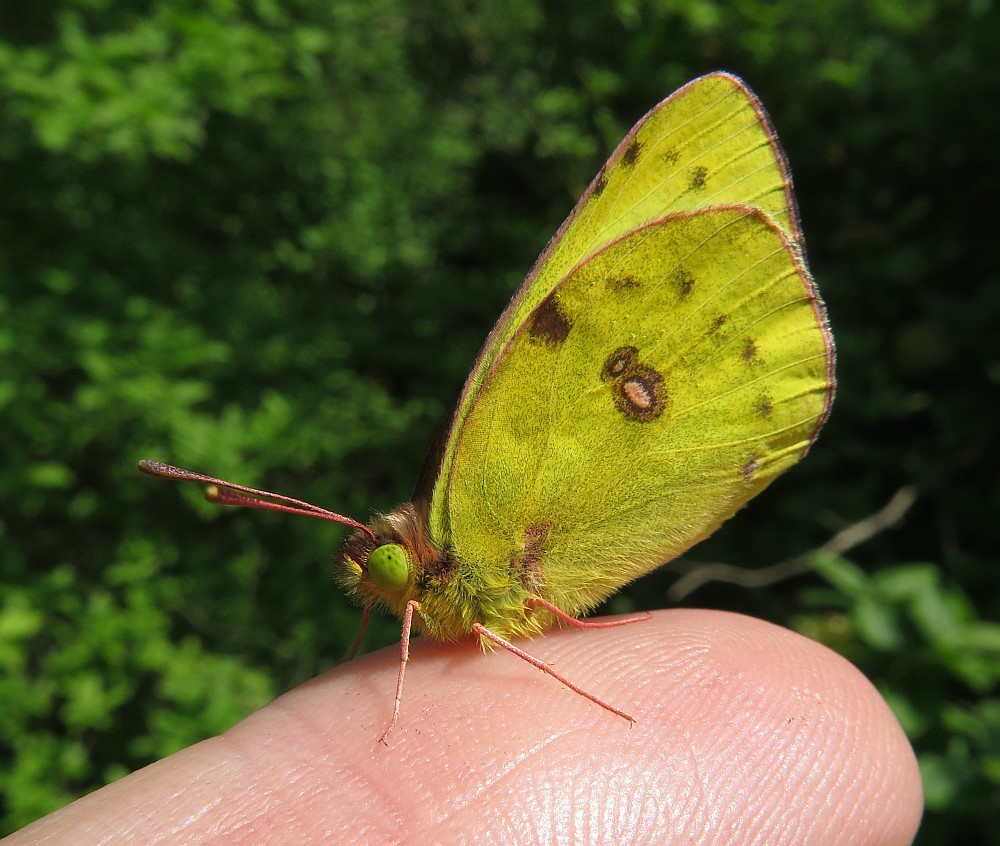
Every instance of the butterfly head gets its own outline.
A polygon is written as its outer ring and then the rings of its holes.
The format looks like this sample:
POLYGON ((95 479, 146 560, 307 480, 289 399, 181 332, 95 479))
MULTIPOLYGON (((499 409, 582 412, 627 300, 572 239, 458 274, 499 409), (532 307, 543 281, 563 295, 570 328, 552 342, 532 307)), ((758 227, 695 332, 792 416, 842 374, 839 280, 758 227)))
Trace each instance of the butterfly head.
POLYGON ((405 503, 386 515, 376 515, 369 526, 352 533, 346 541, 335 571, 336 578, 352 600, 364 606, 379 606, 401 614, 408 600, 416 598, 421 591, 422 562, 429 555, 433 556, 433 551, 427 548, 425 523, 413 505, 405 503))

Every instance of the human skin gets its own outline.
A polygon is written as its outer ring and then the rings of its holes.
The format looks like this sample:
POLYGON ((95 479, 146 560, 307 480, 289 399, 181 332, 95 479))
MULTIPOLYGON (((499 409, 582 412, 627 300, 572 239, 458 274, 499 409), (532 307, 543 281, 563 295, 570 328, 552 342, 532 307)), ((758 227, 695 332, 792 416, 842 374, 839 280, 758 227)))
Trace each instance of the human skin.
POLYGON ((343 843, 612 844, 909 844, 922 812, 921 784, 912 749, 882 697, 850 663, 815 642, 754 618, 714 611, 671 610, 625 627, 559 631, 519 644, 579 685, 635 716, 632 726, 503 651, 484 655, 470 642, 450 645, 414 640, 399 720, 385 747, 377 743, 391 713, 399 651, 390 648, 345 664, 287 693, 224 733, 174 754, 71 804, 3 840, 3 846, 38 844, 333 844, 343 843))

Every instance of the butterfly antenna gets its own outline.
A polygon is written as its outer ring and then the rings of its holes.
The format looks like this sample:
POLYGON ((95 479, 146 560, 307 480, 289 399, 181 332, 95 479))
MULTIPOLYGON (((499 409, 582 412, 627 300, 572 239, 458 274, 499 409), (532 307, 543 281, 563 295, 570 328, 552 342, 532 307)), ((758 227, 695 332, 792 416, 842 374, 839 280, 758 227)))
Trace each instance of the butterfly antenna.
POLYGON ((375 535, 369 527, 351 518, 294 498, 233 483, 152 460, 141 460, 138 466, 140 471, 153 476, 179 481, 190 481, 206 485, 205 494, 207 500, 219 505, 271 510, 320 518, 364 531, 374 539, 375 535))

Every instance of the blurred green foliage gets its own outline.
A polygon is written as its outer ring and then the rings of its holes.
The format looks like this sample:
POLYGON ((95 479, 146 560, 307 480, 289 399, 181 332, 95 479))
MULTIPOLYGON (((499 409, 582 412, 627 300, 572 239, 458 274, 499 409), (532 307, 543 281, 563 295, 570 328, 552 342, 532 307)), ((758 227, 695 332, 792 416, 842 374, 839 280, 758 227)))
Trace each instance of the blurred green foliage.
MULTIPOLYGON (((813 269, 827 299, 839 348, 840 390, 833 417, 810 458, 692 556, 758 567, 818 546, 831 533, 879 508, 901 484, 917 484, 921 497, 903 524, 841 558, 818 556, 813 575, 754 593, 714 585, 690 601, 755 613, 820 638, 858 663, 886 696, 909 733, 924 770, 928 807, 921 843, 1000 843, 1000 634, 994 553, 1000 548, 1000 472, 997 464, 1000 282, 991 249, 998 181, 1000 11, 992 0, 804 0, 630 0, 587 6, 525 0, 478 4, 279 0, 63 0, 0 6, 0 701, 0 831, 10 830, 130 770, 228 726, 278 692, 334 664, 352 640, 359 615, 340 598, 327 573, 338 528, 279 515, 213 510, 198 494, 138 476, 135 461, 148 456, 304 498, 361 518, 406 499, 437 421, 454 398, 481 342, 521 277, 624 131, 648 108, 687 79, 720 66, 743 75, 767 103, 793 165, 813 269)), ((615 599, 616 607, 662 606, 669 567, 615 599)), ((386 620, 368 640, 392 643, 399 624, 386 620)))

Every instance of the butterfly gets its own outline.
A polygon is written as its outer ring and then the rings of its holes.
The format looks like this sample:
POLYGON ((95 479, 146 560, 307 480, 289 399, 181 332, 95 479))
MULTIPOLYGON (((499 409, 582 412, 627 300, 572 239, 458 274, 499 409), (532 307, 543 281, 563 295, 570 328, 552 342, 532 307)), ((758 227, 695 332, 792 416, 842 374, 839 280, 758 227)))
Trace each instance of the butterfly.
POLYGON ((695 79, 654 107, 624 138, 541 255, 491 332, 420 478, 412 501, 365 524, 302 501, 146 460, 139 464, 145 473, 207 484, 211 501, 322 517, 353 528, 338 559, 337 579, 363 611, 362 631, 371 609, 386 609, 402 618, 401 654, 395 702, 383 744, 398 720, 412 631, 445 643, 476 636, 484 649, 506 648, 602 707, 632 722, 628 713, 580 688, 511 641, 540 634, 557 622, 604 627, 638 619, 588 622, 578 619, 626 584, 676 557, 706 536, 807 452, 828 415, 834 392, 834 347, 822 301, 810 276, 786 159, 760 101, 738 77, 718 71, 695 79))

